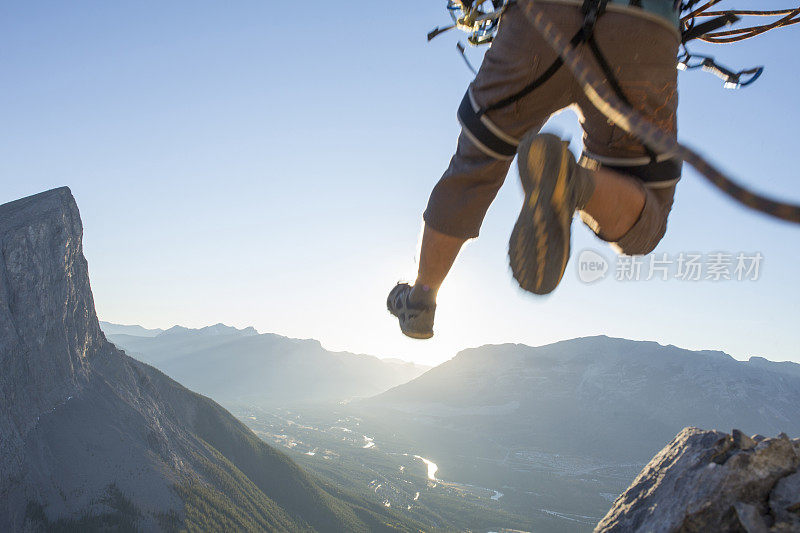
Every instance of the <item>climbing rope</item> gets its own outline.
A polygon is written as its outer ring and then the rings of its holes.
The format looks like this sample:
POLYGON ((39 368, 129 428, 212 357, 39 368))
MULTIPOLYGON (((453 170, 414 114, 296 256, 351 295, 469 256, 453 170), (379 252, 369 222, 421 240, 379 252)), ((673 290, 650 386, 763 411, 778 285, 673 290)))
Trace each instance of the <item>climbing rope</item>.
POLYGON ((722 31, 712 31, 696 37, 702 41, 715 44, 727 44, 746 40, 774 29, 800 23, 800 7, 791 9, 779 10, 741 10, 707 11, 712 7, 723 0, 712 0, 697 9, 688 8, 693 10, 682 18, 682 22, 686 31, 691 31, 695 25, 698 18, 709 18, 720 19, 733 17, 737 20, 741 17, 753 16, 760 17, 779 16, 780 18, 772 23, 722 31))
MULTIPOLYGON (((800 206, 771 199, 756 193, 739 184, 724 174, 693 150, 677 142, 671 135, 654 125, 632 108, 624 103, 605 83, 605 77, 583 60, 573 44, 553 25, 536 0, 528 0, 522 10, 528 20, 558 54, 571 71, 589 99, 606 117, 627 132, 637 137, 655 152, 662 154, 669 153, 687 162, 712 184, 741 204, 776 218, 800 224, 800 206)), ((717 3, 721 0, 712 0, 707 7, 717 3)))

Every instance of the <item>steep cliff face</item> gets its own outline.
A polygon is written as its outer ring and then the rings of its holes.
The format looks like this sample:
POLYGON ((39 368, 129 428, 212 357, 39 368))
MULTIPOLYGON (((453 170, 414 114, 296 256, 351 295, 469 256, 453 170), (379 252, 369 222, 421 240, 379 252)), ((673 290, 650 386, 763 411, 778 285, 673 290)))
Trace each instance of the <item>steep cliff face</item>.
POLYGON ((730 435, 716 431, 705 431, 695 428, 686 428, 646 466, 625 493, 618 498, 609 512, 596 528, 595 532, 677 532, 730 531, 754 533, 800 532, 800 439, 790 440, 785 434, 773 439, 760 436, 749 437, 736 430, 730 435))
MULTIPOLYGON (((28 502, 44 503, 53 516, 69 515, 72 511, 92 509, 91 499, 100 497, 122 472, 131 473, 147 454, 145 450, 127 454, 131 447, 109 456, 119 471, 111 472, 92 464, 92 457, 102 457, 101 447, 113 445, 114 440, 102 426, 126 411, 117 394, 103 395, 111 391, 92 368, 105 369, 111 361, 124 368, 124 360, 105 339, 99 328, 89 283, 87 264, 82 249, 82 227, 77 207, 69 190, 63 187, 0 206, 0 360, 4 371, 0 379, 0 396, 3 400, 0 416, 0 447, 3 459, 0 463, 0 496, 4 506, 1 522, 14 526, 24 522, 28 502), (96 446, 94 451, 86 452, 90 442, 96 446), (86 411, 90 403, 98 412, 86 411), (67 497, 58 497, 66 490, 67 497)), ((157 506, 162 511, 177 506, 176 498, 156 487, 155 494, 166 499, 157 506)), ((125 390, 128 383, 117 382, 118 390, 125 390)), ((120 430, 118 440, 127 433, 120 430)))
POLYGON ((96 317, 81 243, 82 227, 77 208, 67 188, 47 192, 0 206, 0 343, 0 397, 3 408, 0 412, 0 455, 6 459, 0 465, 0 479, 8 479, 18 473, 22 441, 36 425, 39 418, 75 394, 88 379, 90 359, 97 355, 103 347, 103 339, 96 317))
POLYGON ((106 340, 99 328, 81 243, 82 229, 78 209, 68 188, 61 188, 0 206, 0 401, 0 531, 65 527, 80 530, 107 529, 173 529, 191 526, 202 529, 309 529, 330 531, 405 528, 407 523, 379 507, 336 492, 304 472, 287 457, 261 442, 242 424, 208 398, 192 393, 156 370, 125 355, 106 340))

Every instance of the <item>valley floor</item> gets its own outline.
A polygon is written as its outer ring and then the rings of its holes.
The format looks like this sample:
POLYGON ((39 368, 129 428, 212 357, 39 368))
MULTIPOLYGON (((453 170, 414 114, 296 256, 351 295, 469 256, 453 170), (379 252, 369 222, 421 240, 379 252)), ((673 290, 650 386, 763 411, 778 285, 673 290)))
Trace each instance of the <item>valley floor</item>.
POLYGON ((381 416, 350 405, 268 408, 240 406, 231 410, 264 441, 286 451, 299 464, 334 484, 343 486, 365 497, 408 514, 412 518, 437 529, 453 530, 496 531, 507 529, 561 532, 590 531, 639 471, 643 464, 610 464, 588 458, 562 456, 529 449, 511 449, 481 440, 426 427, 424 421, 410 420, 400 426, 387 427, 381 416))

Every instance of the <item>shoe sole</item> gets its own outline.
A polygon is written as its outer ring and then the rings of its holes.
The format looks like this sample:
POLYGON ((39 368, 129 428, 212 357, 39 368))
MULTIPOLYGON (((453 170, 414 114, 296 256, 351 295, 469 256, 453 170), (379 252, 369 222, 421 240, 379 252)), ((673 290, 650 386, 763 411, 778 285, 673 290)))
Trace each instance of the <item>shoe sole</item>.
POLYGON ((420 340, 425 340, 429 339, 433 337, 433 333, 426 333, 424 334, 411 332, 404 330, 401 326, 401 332, 406 336, 413 339, 420 340))
POLYGON ((549 294, 557 287, 564 275, 570 252, 570 227, 574 210, 569 209, 571 193, 569 179, 569 161, 568 144, 552 134, 526 135, 521 142, 518 153, 519 172, 525 195, 525 200, 511 235, 509 243, 509 260, 513 275, 522 289, 540 295, 549 294), (555 179, 542 179, 546 176, 555 176, 555 179), (551 157, 557 153, 561 157, 551 157))

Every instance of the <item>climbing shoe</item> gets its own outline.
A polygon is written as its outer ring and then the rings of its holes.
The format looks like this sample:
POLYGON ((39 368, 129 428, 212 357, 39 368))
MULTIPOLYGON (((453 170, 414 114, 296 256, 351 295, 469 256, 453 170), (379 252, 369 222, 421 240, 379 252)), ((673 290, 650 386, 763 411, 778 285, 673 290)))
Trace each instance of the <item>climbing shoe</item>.
POLYGON ((387 301, 387 307, 390 313, 398 318, 402 333, 409 337, 417 339, 427 339, 433 337, 433 325, 436 305, 412 304, 410 298, 413 287, 406 283, 399 283, 390 291, 387 301))
POLYGON ((569 143, 551 134, 538 134, 530 132, 523 137, 518 150, 518 166, 525 197, 521 211, 511 234, 508 254, 513 275, 523 290, 542 295, 552 292, 558 285, 563 277, 570 254, 571 222, 576 208, 581 207, 591 194, 592 183, 584 168, 578 166, 568 147, 569 143))

